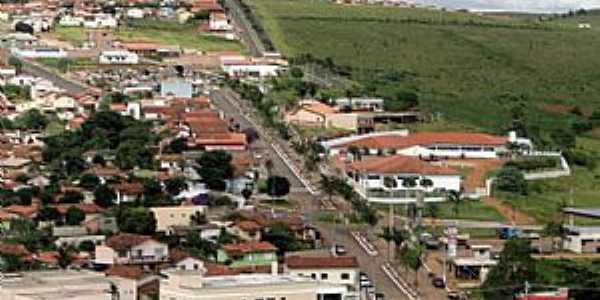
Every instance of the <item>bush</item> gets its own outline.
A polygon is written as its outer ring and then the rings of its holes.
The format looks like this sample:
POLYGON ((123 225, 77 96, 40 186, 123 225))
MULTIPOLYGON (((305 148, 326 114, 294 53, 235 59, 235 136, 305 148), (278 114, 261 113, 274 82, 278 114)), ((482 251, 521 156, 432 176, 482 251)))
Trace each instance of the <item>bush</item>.
POLYGON ((527 193, 527 183, 522 172, 518 169, 514 167, 509 166, 505 166, 500 170, 494 183, 496 188, 501 191, 524 195, 528 194, 527 193))
POLYGON ((597 165, 595 157, 583 151, 579 150, 569 150, 562 153, 569 164, 588 168, 589 169, 595 169, 597 165))
POLYGON ((558 167, 559 165, 557 158, 549 157, 536 157, 538 158, 533 158, 517 160, 509 161, 505 166, 509 167, 513 167, 520 170, 525 172, 543 169, 552 169, 558 167))

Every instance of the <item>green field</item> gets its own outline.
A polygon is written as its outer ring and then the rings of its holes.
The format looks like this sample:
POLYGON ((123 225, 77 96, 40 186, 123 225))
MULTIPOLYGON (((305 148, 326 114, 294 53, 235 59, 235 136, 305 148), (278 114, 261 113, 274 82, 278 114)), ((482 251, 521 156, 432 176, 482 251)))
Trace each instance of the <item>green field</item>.
POLYGON ((485 221, 505 221, 502 215, 492 208, 479 201, 475 201, 463 200, 459 205, 458 213, 455 217, 453 210, 453 204, 448 202, 441 203, 437 204, 439 210, 437 217, 444 219, 471 219, 485 221))
POLYGON ((587 111, 600 106, 597 94, 600 89, 600 58, 597 54, 600 38, 596 30, 578 30, 573 26, 559 22, 537 23, 526 18, 486 17, 463 13, 453 13, 419 9, 366 6, 341 6, 322 1, 258 0, 246 0, 260 18, 278 50, 290 58, 307 52, 321 59, 329 57, 338 65, 353 67, 352 78, 360 82, 372 78, 374 70, 401 72, 403 78, 395 84, 405 89, 418 92, 422 109, 443 113, 443 117, 453 122, 465 123, 487 131, 498 131, 506 126, 515 96, 525 96, 530 123, 546 129, 556 128, 573 119, 570 115, 546 109, 545 104, 582 105, 587 111))
MULTIPOLYGON (((120 28, 113 32, 116 38, 125 41, 142 41, 155 42, 164 46, 177 47, 206 51, 242 51, 242 47, 240 43, 236 41, 231 41, 218 37, 203 35, 195 31, 195 24, 179 24, 174 22, 160 21, 150 21, 146 22, 137 22, 126 27, 120 28)), ((50 35, 54 38, 68 42, 74 45, 79 46, 88 40, 86 29, 78 27, 57 27, 50 35)))

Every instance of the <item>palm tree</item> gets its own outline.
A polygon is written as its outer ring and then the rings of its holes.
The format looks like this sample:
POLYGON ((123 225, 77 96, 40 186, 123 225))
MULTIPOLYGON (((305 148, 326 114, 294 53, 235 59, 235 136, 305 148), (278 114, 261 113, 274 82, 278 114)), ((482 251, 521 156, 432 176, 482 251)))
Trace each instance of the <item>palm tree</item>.
POLYGON ((425 194, 427 189, 433 186, 433 182, 431 179, 427 178, 422 178, 419 182, 420 187, 421 187, 417 192, 417 220, 416 225, 420 225, 422 217, 422 211, 424 207, 425 201, 425 194))
POLYGON ((411 269, 415 272, 414 284, 417 288, 419 283, 418 279, 419 271, 423 265, 423 258, 425 251, 421 245, 416 244, 409 247, 405 247, 401 248, 400 257, 400 264, 407 268, 411 269))
POLYGON ((396 250, 401 248, 409 237, 409 233, 404 230, 399 230, 395 228, 383 228, 383 231, 378 235, 388 243, 388 260, 391 260, 391 253, 393 253, 392 248, 392 242, 396 249, 396 250))
POLYGON ((448 193, 447 197, 447 201, 449 201, 453 205, 452 209, 454 218, 457 218, 462 200, 460 192, 452 190, 448 193))

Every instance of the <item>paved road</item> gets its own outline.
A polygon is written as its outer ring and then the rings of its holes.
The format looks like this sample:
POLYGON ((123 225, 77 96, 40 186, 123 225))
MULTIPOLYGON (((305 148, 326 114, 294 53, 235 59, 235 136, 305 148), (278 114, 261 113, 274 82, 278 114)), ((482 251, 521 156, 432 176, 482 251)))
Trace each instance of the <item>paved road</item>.
POLYGON ((236 0, 227 0, 223 2, 225 6, 229 11, 235 25, 238 30, 238 34, 253 56, 258 57, 262 56, 265 48, 258 36, 256 32, 250 23, 247 19, 242 9, 239 5, 236 0))
POLYGON ((35 76, 44 78, 52 82, 56 86, 74 94, 78 94, 86 92, 89 88, 82 84, 66 79, 55 73, 42 67, 37 64, 27 60, 21 59, 23 66, 23 71, 27 73, 35 76))
MULTIPOLYGON (((251 150, 255 152, 265 152, 273 162, 273 171, 274 175, 283 176, 287 177, 290 182, 292 189, 297 190, 306 188, 303 183, 276 153, 272 144, 267 144, 266 137, 262 136, 251 145, 251 150)), ((224 112, 227 118, 233 118, 238 123, 239 123, 242 129, 251 127, 256 129, 256 128, 247 117, 241 114, 239 108, 234 105, 237 100, 232 98, 230 95, 221 91, 212 91, 210 97, 212 102, 216 107, 224 112)))

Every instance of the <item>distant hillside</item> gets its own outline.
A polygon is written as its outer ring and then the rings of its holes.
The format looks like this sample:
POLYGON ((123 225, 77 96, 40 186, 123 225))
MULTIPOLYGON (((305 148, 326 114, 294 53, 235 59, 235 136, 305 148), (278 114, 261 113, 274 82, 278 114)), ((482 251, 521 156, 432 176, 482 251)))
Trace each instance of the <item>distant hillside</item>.
POLYGON ((403 75, 394 84, 419 94, 422 108, 441 113, 452 121, 473 125, 489 131, 501 131, 511 119, 511 111, 517 105, 523 106, 526 112, 528 126, 544 131, 556 128, 568 128, 571 123, 580 121, 580 116, 569 112, 576 105, 587 116, 600 105, 600 22, 600 17, 594 14, 539 23, 536 18, 514 18, 506 16, 481 16, 465 13, 453 13, 422 9, 363 6, 343 6, 315 0, 245 0, 260 18, 278 50, 290 58, 306 52, 323 59, 332 58, 335 64, 353 67, 352 76, 356 81, 372 83, 372 79, 379 74, 393 71, 403 75), (577 21, 581 17, 594 25, 592 29, 577 29, 577 21))

